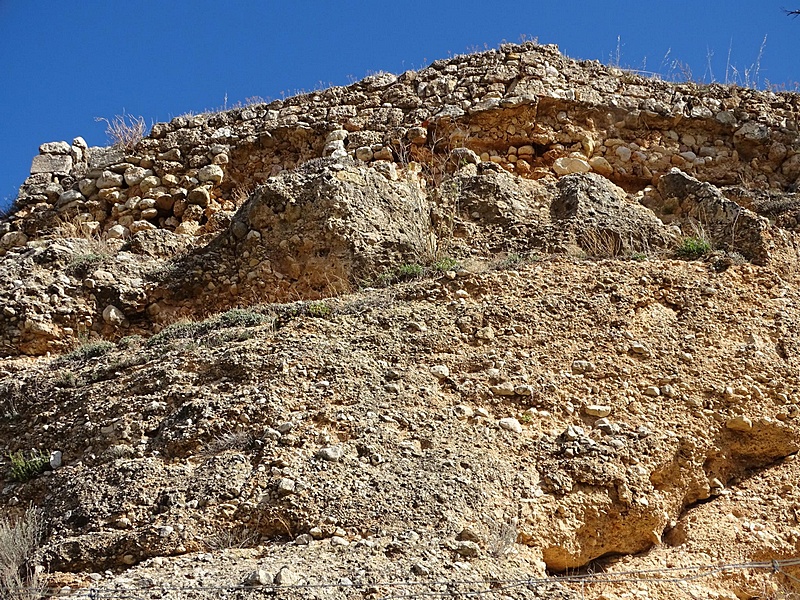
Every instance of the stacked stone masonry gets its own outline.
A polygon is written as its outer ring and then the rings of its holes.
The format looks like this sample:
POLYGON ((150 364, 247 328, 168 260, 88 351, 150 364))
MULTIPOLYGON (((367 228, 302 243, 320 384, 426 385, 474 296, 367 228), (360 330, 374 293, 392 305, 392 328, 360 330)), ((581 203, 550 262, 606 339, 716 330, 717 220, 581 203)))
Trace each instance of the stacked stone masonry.
POLYGON ((563 57, 555 47, 526 44, 436 62, 420 72, 373 75, 353 85, 222 112, 180 117, 158 125, 134 147, 89 148, 83 139, 43 144, 9 217, 0 222, 0 255, 13 253, 0 275, 13 284, 0 291, 0 351, 35 355, 70 348, 79 340, 153 333, 174 322, 252 303, 318 299, 353 289, 402 264, 431 262, 444 249, 453 255, 582 251, 613 255, 667 248, 698 223, 715 247, 763 265, 776 244, 767 216, 783 229, 798 229, 800 202, 792 193, 800 178, 799 96, 720 86, 678 85, 645 78, 594 62, 578 62, 563 57))
POLYGON ((154 125, 149 136, 132 148, 88 148, 83 140, 43 144, 17 199, 14 218, 2 225, 0 248, 21 246, 61 218, 75 221, 88 232, 123 239, 139 231, 161 228, 191 236, 221 229, 258 184, 316 157, 348 155, 360 161, 394 163, 402 169, 414 161, 426 169, 464 147, 474 152, 477 160, 493 162, 510 172, 533 179, 593 171, 628 189, 643 189, 675 166, 703 181, 726 185, 744 182, 783 191, 796 186, 800 177, 799 95, 762 92, 730 86, 667 83, 592 62, 579 62, 563 57, 555 47, 528 43, 434 62, 429 68, 396 76, 381 72, 348 87, 336 87, 279 101, 222 112, 180 117, 154 125))

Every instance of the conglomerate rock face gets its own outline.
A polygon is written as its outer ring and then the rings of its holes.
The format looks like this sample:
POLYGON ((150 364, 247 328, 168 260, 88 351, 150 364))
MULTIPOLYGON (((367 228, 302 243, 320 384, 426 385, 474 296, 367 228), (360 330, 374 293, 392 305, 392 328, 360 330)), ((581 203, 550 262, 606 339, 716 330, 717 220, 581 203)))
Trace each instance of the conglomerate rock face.
POLYGON ((797 589, 791 577, 741 567, 745 562, 793 559, 800 548, 794 456, 800 448, 800 306, 796 188, 800 172, 797 95, 649 80, 616 69, 565 58, 553 47, 523 44, 437 62, 420 72, 374 75, 351 86, 159 124, 134 147, 89 148, 80 140, 43 144, 12 211, 0 225, 0 509, 17 519, 33 504, 44 514, 44 538, 35 559, 65 595, 138 594, 142 597, 249 597, 275 588, 299 597, 375 597, 400 593, 496 593, 523 598, 715 597, 740 599, 797 589), (738 568, 674 585, 669 569, 734 563, 738 568), (53 455, 44 473, 11 470, 33 450, 53 455), (632 585, 613 574, 661 571, 632 585), (558 575, 579 572, 582 583, 558 575))

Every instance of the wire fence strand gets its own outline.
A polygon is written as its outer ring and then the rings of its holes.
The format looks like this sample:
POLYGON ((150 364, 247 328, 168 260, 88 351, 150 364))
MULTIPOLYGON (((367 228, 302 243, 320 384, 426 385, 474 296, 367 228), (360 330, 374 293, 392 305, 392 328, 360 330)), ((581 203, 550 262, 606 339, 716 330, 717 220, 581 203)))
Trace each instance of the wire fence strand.
MULTIPOLYGON (((205 586, 181 586, 150 584, 122 588, 98 586, 92 586, 69 593, 68 598, 86 598, 90 600, 118 600, 146 598, 148 592, 162 594, 172 592, 180 594, 248 592, 262 594, 280 592, 346 589, 368 593, 381 589, 394 591, 380 597, 384 600, 423 598, 440 598, 460 596, 477 598, 488 595, 505 593, 520 587, 535 588, 560 584, 580 584, 582 597, 587 584, 649 583, 676 584, 689 583, 721 574, 745 570, 767 570, 784 576, 795 583, 800 583, 800 578, 788 572, 785 568, 800 566, 800 558, 752 562, 697 565, 682 567, 670 567, 597 573, 567 574, 540 578, 452 580, 400 580, 363 583, 352 581, 333 583, 301 583, 290 585, 269 584, 256 586, 240 584, 205 586)), ((43 597, 63 596, 60 590, 55 590, 43 597)), ((40 591, 30 588, 29 592, 40 591)))

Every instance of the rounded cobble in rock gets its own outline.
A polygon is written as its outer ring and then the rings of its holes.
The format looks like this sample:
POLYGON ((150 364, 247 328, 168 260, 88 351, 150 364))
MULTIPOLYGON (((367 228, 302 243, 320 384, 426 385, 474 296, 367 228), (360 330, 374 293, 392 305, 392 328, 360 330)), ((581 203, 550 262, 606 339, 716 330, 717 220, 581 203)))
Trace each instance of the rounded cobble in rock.
POLYGON ((605 405, 589 405, 584 408, 584 413, 590 416, 601 417, 605 417, 611 414, 612 409, 611 406, 605 405))
POLYGON ((438 379, 447 379, 450 375, 449 368, 445 365, 435 365, 430 368, 431 374, 438 379))
POLYGON ((283 496, 287 496, 293 494, 296 488, 296 484, 294 480, 287 478, 281 478, 278 483, 277 489, 279 495, 283 496))
POLYGON ((111 171, 104 171, 95 183, 96 187, 99 189, 107 189, 122 186, 124 179, 123 175, 116 174, 111 171))
POLYGON ((511 417, 507 417, 499 420, 499 426, 503 429, 517 433, 522 433, 523 429, 521 423, 515 418, 511 417))
POLYGON ((112 239, 125 239, 130 235, 130 231, 122 225, 117 224, 108 229, 107 236, 112 239))
POLYGON ((476 331, 475 335, 478 339, 489 340, 494 339, 495 335, 494 330, 492 326, 488 326, 481 328, 476 331))
POLYGON ((738 416, 728 420, 726 423, 726 427, 731 430, 736 431, 750 431, 753 427, 752 420, 745 416, 738 416))
POLYGON ((501 396, 511 396, 515 394, 515 387, 513 382, 504 382, 490 388, 492 392, 496 395, 501 396))
POLYGON ((259 569, 248 574, 243 581, 243 585, 252 587, 269 585, 272 581, 272 579, 266 570, 259 569))
POLYGON ((198 180, 202 182, 211 182, 215 184, 221 183, 224 177, 224 171, 219 165, 213 164, 204 167, 199 170, 197 176, 198 180))
POLYGON ((341 445, 331 446, 324 447, 319 450, 316 455, 320 459, 332 462, 340 461, 344 454, 344 451, 341 445))
POLYGON ((204 207, 208 206, 210 199, 210 194, 207 188, 201 186, 193 189, 188 193, 187 199, 189 203, 199 206, 204 207))
POLYGON ((276 585, 283 587, 297 585, 301 580, 301 576, 288 567, 284 566, 278 571, 274 577, 273 582, 276 585))
POLYGON ((125 319, 124 315, 120 309, 113 305, 108 305, 103 312, 103 318, 105 322, 114 325, 118 325, 122 323, 125 319))

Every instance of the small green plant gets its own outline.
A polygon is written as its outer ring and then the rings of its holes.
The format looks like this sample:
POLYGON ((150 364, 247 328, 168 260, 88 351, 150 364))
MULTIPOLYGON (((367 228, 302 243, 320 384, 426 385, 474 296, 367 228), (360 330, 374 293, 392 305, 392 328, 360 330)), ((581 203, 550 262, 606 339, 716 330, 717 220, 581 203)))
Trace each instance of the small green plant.
POLYGON ((81 271, 86 271, 90 266, 98 264, 105 260, 109 257, 109 254, 97 252, 87 252, 85 253, 77 254, 73 256, 67 266, 68 271, 71 273, 75 273, 81 271))
POLYGON ((118 341, 117 345, 122 349, 130 349, 135 348, 141 346, 145 339, 140 335, 128 335, 130 336, 125 336, 118 341))
POLYGON ((431 268, 435 271, 441 272, 454 271, 459 269, 461 265, 457 260, 451 257, 444 257, 432 263, 431 268))
POLYGON ((424 273, 424 267, 415 263, 408 263, 400 266, 395 273, 396 279, 400 281, 407 281, 421 277, 424 273))
POLYGON ((200 322, 181 322, 170 325, 157 334, 151 337, 146 343, 146 347, 153 347, 169 341, 182 340, 188 340, 192 341, 211 332, 223 329, 252 327, 264 324, 271 318, 264 314, 250 310, 238 309, 233 309, 200 322))
POLYGON ((647 255, 643 253, 639 252, 632 252, 630 255, 630 259, 634 261, 641 262, 647 261, 648 259, 647 255))
POLYGON ((60 370, 56 375, 54 379, 54 385, 58 387, 65 388, 73 388, 77 387, 79 383, 79 379, 72 371, 68 370, 60 370))
POLYGON ((711 250, 711 246, 708 241, 700 237, 691 236, 683 239, 683 240, 676 250, 676 254, 681 258, 689 260, 694 260, 698 259, 709 252, 711 250))
POLYGON ((254 327, 265 323, 270 317, 261 313, 250 310, 238 309, 232 309, 222 314, 217 317, 219 323, 224 327, 254 327))
POLYGON ((166 342, 182 339, 193 339, 195 335, 200 332, 200 323, 192 322, 180 322, 169 325, 153 336, 146 342, 146 347, 152 347, 160 345, 166 342))
POLYGON ((27 482, 35 476, 43 472, 49 464, 49 455, 38 450, 33 450, 27 458, 22 451, 9 454, 9 458, 11 462, 11 479, 20 482, 27 482))
POLYGON ((99 357, 104 355, 111 351, 116 346, 112 343, 107 341, 101 341, 99 342, 92 342, 84 344, 76 349, 60 357, 57 362, 61 364, 69 362, 89 359, 99 357))
POLYGON ((320 301, 318 302, 312 302, 307 305, 306 310, 308 315, 315 318, 328 318, 332 313, 332 308, 325 302, 320 301))

